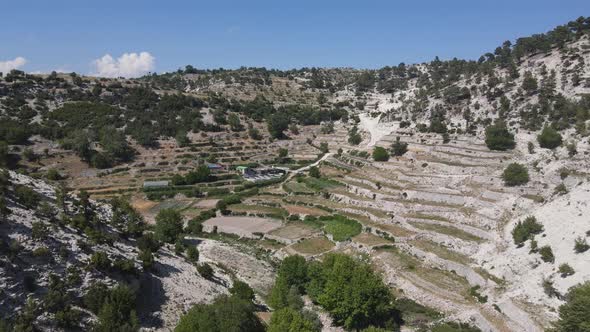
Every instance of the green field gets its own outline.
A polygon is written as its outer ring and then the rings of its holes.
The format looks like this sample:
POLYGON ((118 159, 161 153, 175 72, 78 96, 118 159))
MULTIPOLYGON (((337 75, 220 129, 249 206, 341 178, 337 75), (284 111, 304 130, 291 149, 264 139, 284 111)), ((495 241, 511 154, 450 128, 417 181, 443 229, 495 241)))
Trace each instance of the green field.
POLYGON ((345 241, 359 234, 362 230, 362 225, 358 222, 340 215, 329 216, 321 217, 317 220, 324 224, 324 229, 327 233, 332 235, 334 241, 345 241))

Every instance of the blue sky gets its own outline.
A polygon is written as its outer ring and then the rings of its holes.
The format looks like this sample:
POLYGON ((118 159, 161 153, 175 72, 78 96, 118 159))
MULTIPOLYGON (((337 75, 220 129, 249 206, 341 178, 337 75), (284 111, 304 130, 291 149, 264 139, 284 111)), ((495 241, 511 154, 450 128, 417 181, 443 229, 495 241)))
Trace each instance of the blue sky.
POLYGON ((91 73, 98 71, 93 61, 110 53, 116 71, 118 59, 124 53, 148 52, 153 57, 150 68, 158 72, 169 71, 191 64, 198 68, 235 68, 241 66, 261 66, 284 69, 307 66, 374 68, 390 65, 428 61, 437 55, 442 58, 477 58, 506 40, 545 31, 578 17, 590 15, 590 1, 505 0, 389 1, 309 1, 305 0, 289 1, 222 1, 166 1, 104 0, 100 1, 21 0, 4 2, 0 24, 0 62, 22 57, 27 61, 20 68, 27 71, 45 71, 58 70, 91 73))

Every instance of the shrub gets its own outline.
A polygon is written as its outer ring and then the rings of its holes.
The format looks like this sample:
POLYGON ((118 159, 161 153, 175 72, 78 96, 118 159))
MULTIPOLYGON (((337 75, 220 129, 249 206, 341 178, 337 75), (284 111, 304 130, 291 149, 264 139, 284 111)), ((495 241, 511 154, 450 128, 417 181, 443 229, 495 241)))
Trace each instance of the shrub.
POLYGON ((507 126, 503 123, 497 123, 486 128, 485 135, 486 135, 485 142, 487 146, 490 150, 496 150, 503 151, 507 150, 514 149, 515 146, 514 135, 508 131, 507 126))
POLYGON ((25 206, 29 208, 36 208, 39 203, 41 199, 41 196, 31 188, 22 185, 18 185, 15 189, 15 193, 19 202, 25 206))
POLYGON ((564 263, 560 265, 558 270, 561 275, 562 279, 563 278, 573 275, 575 272, 573 268, 568 264, 566 263, 564 263))
POLYGON ((192 263, 195 264, 198 262, 199 258, 199 252, 196 247, 197 246, 191 245, 186 250, 188 260, 192 263))
POLYGON ((138 259, 142 262, 142 266, 144 270, 144 271, 148 271, 152 269, 155 261, 154 258, 152 251, 148 250, 141 250, 138 255, 138 259))
POLYGON ((529 176, 528 171, 523 165, 516 163, 512 163, 507 166, 502 175, 502 179, 503 179, 506 186, 518 186, 523 185, 529 182, 529 176))
POLYGON ((553 149, 560 146, 562 143, 562 137, 553 127, 545 126, 542 131, 537 137, 540 146, 543 148, 553 149))
POLYGON ((544 229, 542 224, 538 223, 534 216, 529 216, 523 222, 519 221, 515 227, 512 231, 512 234, 515 244, 522 245, 526 240, 533 239, 535 235, 541 233, 544 229))
POLYGON ((529 154, 534 154, 535 150, 535 146, 534 143, 529 141, 527 144, 527 147, 529 154))
POLYGON ((48 170, 46 174, 46 178, 49 180, 56 181, 63 179, 62 178, 61 174, 54 168, 52 168, 48 170))
POLYGON ((590 245, 587 242, 585 238, 579 237, 575 239, 574 251, 577 253, 582 253, 590 249, 590 245))
POLYGON ((358 145, 361 143, 362 139, 361 135, 358 132, 358 128, 359 127, 355 126, 349 130, 348 143, 352 145, 358 145))
POLYGON ((488 300, 488 296, 480 294, 479 289, 480 291, 480 287, 481 286, 477 285, 472 287, 469 289, 469 294, 474 297, 481 303, 486 303, 488 300))
POLYGON ((309 332, 320 331, 320 327, 313 321, 308 319, 299 311, 295 309, 287 307, 276 311, 273 314, 267 332, 309 332))
POLYGON ((554 194, 557 195, 562 195, 567 194, 568 191, 566 185, 562 183, 558 185, 557 185, 554 190, 554 194))
POLYGON ((372 156, 375 161, 388 161, 390 156, 389 157, 389 153, 382 147, 376 146, 373 151, 372 156))
POLYGON ((539 253, 541 256, 541 258, 544 262, 553 263, 555 260, 551 247, 547 245, 539 248, 539 253))
POLYGON ((400 137, 398 137, 397 136, 395 144, 394 142, 391 147, 392 155, 397 156, 401 156, 405 154, 408 150, 408 143, 400 141, 400 137))
POLYGON ((321 176, 321 174, 318 167, 314 166, 311 166, 309 170, 309 176, 316 178, 320 178, 321 176))
POLYGON ((139 249, 144 251, 148 250, 152 252, 157 252, 161 246, 160 242, 158 240, 154 234, 146 232, 138 239, 137 244, 137 245, 139 249))
POLYGON ((104 283, 100 282, 95 282, 89 287, 87 292, 83 297, 83 302, 86 308, 87 308, 91 311, 96 314, 98 313, 102 305, 105 301, 109 294, 108 287, 104 283))
POLYGON ((106 253, 101 251, 99 251, 94 253, 91 257, 90 261, 89 266, 101 271, 107 271, 111 266, 111 261, 106 253))
POLYGON ((31 235, 33 239, 38 240, 42 240, 46 238, 48 234, 48 229, 46 225, 42 222, 33 222, 32 224, 31 231, 31 235))
POLYGON ((197 270, 200 275, 204 278, 208 280, 212 280, 214 273, 213 269, 210 265, 206 263, 202 263, 197 266, 197 270))

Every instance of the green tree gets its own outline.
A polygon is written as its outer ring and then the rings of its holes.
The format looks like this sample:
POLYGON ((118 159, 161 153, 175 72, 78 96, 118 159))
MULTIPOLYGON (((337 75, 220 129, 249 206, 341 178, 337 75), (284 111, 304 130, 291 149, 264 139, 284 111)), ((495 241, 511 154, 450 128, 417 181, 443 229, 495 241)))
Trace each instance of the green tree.
POLYGON ((538 88, 538 83, 531 72, 527 70, 524 74, 522 86, 523 90, 525 90, 528 94, 532 94, 536 92, 538 88))
POLYGON ((8 165, 9 157, 8 159, 9 153, 9 148, 6 142, 4 141, 0 141, 0 167, 5 167, 8 165))
POLYGON ((372 325, 393 328, 396 323, 396 317, 393 304, 394 299, 388 288, 382 281, 380 277, 374 273, 369 265, 344 254, 330 254, 325 256, 322 262, 315 262, 310 267, 309 274, 310 282, 308 286, 308 294, 326 310, 330 313, 335 323, 343 326, 347 329, 361 329, 372 325))
POLYGON ((503 122, 499 122, 486 128, 485 135, 486 135, 485 142, 487 146, 490 150, 496 150, 503 151, 512 149, 515 147, 514 134, 510 133, 506 126, 503 122))
POLYGON ((279 112, 269 116, 267 120, 268 130, 271 137, 274 138, 279 139, 284 137, 284 132, 288 127, 290 123, 290 119, 289 119, 288 115, 283 112, 279 112))
POLYGON ((352 145, 358 145, 362 142, 362 138, 359 132, 358 133, 358 128, 356 125, 350 129, 348 133, 349 134, 348 139, 348 143, 352 145))
POLYGON ((321 176, 321 174, 319 168, 315 166, 313 166, 309 168, 309 176, 316 178, 320 178, 321 176))
POLYGON ((376 146, 373 151, 372 156, 375 161, 388 161, 390 156, 386 149, 382 147, 376 146))
POLYGON ((229 290, 231 295, 243 300, 252 301, 254 300, 255 296, 253 289, 246 283, 242 281, 238 280, 234 280, 232 287, 229 290))
POLYGON ((128 287, 123 285, 119 285, 110 291, 109 295, 100 309, 98 316, 98 323, 95 327, 95 331, 100 332, 130 332, 139 330, 139 321, 136 314, 135 308, 136 294, 128 287))
POLYGON ((185 147, 189 145, 191 143, 190 140, 187 135, 187 132, 183 130, 179 130, 176 135, 175 138, 176 141, 178 146, 181 147, 185 147))
POLYGON ((156 217, 155 234, 161 241, 169 243, 174 243, 183 230, 182 216, 179 212, 173 209, 162 209, 156 217))
POLYGON ((523 185, 529 182, 529 176, 528 171, 523 165, 516 163, 512 163, 507 166, 502 175, 502 179, 503 179, 506 186, 518 186, 523 185))
POLYGON ((207 165, 200 165, 196 170, 192 171, 189 172, 185 177, 186 183, 189 184, 193 184, 197 183, 206 182, 210 180, 211 178, 211 172, 207 165))
POLYGON ((555 330, 558 332, 590 332, 590 282, 586 282, 582 284, 571 288, 566 296, 566 303, 559 307, 559 319, 555 324, 555 330))
POLYGON ((244 129, 242 125, 238 115, 234 113, 230 113, 228 117, 228 123, 232 131, 241 131, 244 129))
POLYGON ((542 131, 537 137, 540 146, 543 148, 553 149, 560 146, 562 143, 562 135, 553 128, 549 126, 545 126, 542 131))

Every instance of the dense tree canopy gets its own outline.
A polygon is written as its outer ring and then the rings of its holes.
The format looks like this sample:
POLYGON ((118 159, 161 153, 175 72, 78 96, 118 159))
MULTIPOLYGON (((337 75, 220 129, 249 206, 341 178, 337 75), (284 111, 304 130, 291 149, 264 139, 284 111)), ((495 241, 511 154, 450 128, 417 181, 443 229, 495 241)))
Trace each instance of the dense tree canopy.
POLYGON ((186 314, 181 317, 180 321, 174 330, 176 332, 256 332, 258 331, 263 332, 265 329, 254 312, 255 308, 252 302, 241 299, 235 296, 230 297, 223 295, 215 300, 212 304, 198 304, 192 307, 186 314))

